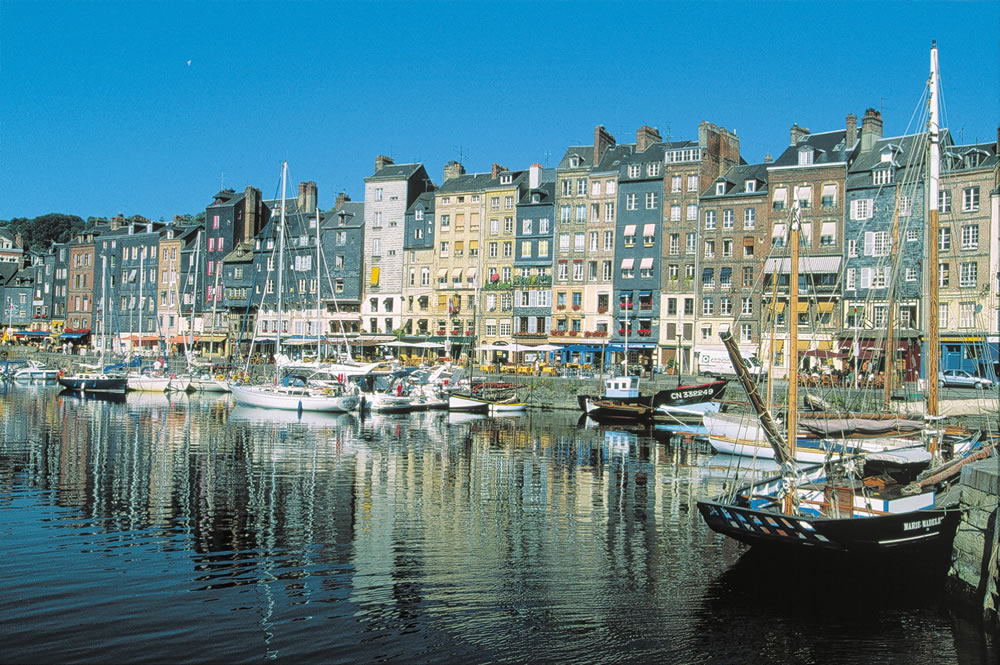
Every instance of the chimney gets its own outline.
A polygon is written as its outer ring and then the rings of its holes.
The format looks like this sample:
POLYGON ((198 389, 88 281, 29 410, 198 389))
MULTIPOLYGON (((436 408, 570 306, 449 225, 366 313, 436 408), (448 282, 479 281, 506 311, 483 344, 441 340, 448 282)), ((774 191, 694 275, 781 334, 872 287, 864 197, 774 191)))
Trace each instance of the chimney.
POLYGON ((594 133, 594 150, 593 165, 596 167, 601 161, 607 150, 615 146, 616 144, 615 138, 607 131, 603 125, 596 125, 594 133))
POLYGON ((239 235, 237 241, 246 241, 253 238, 257 232, 262 202, 259 190, 251 186, 245 187, 244 206, 244 219, 242 231, 234 229, 239 235))
POLYGON ((810 130, 798 126, 797 123, 794 123, 791 129, 790 134, 791 145, 796 145, 800 139, 806 136, 810 135, 810 130))
POLYGON ((350 197, 344 192, 336 194, 335 209, 341 209, 345 203, 351 201, 350 197))
POLYGON ((529 170, 529 189, 534 189, 539 188, 542 169, 541 164, 533 163, 529 170))
POLYGON ((1000 153, 1000 127, 999 126, 997 130, 997 134, 996 149, 997 153, 1000 153))
POLYGON ((636 148, 637 152, 643 152, 652 144, 661 140, 658 130, 644 125, 637 130, 636 139, 636 148))
POLYGON ((500 173, 509 170, 499 164, 494 162, 492 165, 491 174, 491 179, 496 179, 500 173))
POLYGON ((845 148, 849 150, 857 142, 857 116, 852 113, 847 115, 846 122, 845 148))
POLYGON ((310 181, 306 183, 305 192, 305 212, 310 213, 314 213, 317 208, 317 204, 318 196, 317 198, 318 189, 316 184, 314 181, 310 181))
POLYGON ((306 202, 306 192, 307 182, 300 182, 298 186, 297 209, 300 212, 305 212, 307 203, 306 202))
POLYGON ((390 157, 382 155, 377 155, 375 161, 375 174, 383 168, 390 165, 394 164, 394 160, 390 157))
POLYGON ((883 125, 880 113, 869 107, 865 113, 862 120, 861 141, 861 151, 869 151, 882 136, 882 129, 883 125))
POLYGON ((446 182, 451 179, 464 175, 466 171, 465 170, 461 163, 453 160, 447 163, 444 168, 443 178, 443 182, 446 182))

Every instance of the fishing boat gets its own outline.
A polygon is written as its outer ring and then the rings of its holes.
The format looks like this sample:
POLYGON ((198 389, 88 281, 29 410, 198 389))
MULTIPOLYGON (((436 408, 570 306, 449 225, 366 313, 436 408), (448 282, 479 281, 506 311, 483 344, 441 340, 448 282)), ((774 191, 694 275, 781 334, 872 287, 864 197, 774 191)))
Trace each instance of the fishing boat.
MULTIPOLYGON (((927 410, 931 418, 923 433, 923 444, 880 452, 825 459, 822 464, 804 468, 797 466, 795 450, 798 440, 796 397, 798 359, 789 360, 789 405, 787 421, 783 432, 765 403, 728 328, 719 333, 780 470, 779 476, 744 486, 712 499, 697 502, 699 510, 710 529, 752 546, 789 552, 826 552, 865 557, 895 554, 914 559, 948 551, 961 516, 955 484, 962 467, 971 461, 997 455, 997 439, 983 433, 972 433, 949 462, 941 462, 942 430, 937 427, 938 398, 934 380, 929 383, 927 410)), ((931 55, 929 141, 930 165, 937 164, 938 136, 937 111, 937 48, 932 44, 931 55)), ((791 284, 798 284, 799 213, 796 208, 790 226, 791 284)), ((930 316, 927 376, 936 376, 938 343, 936 316, 930 316)), ((937 238, 937 209, 930 207, 927 238, 937 238)), ((929 201, 937 201, 937 171, 931 166, 929 178, 929 201)), ((790 349, 797 349, 797 328, 790 324, 790 349)), ((791 311, 797 311, 798 289, 791 288, 791 311)), ((936 281, 931 279, 931 303, 936 306, 936 281)), ((932 265, 936 264, 936 252, 931 251, 932 265)))
MULTIPOLYGON (((304 381, 282 381, 281 368, 275 364, 275 385, 231 385, 230 389, 237 404, 276 409, 338 413, 354 411, 359 406, 359 397, 356 392, 341 384, 337 386, 313 386, 304 381)), ((287 161, 282 166, 282 183, 280 216, 277 228, 278 242, 277 311, 277 321, 281 321, 282 316, 284 259, 286 207, 287 161)), ((275 355, 281 354, 281 334, 279 326, 275 342, 275 355)), ((317 219, 317 233, 320 226, 317 219)))
POLYGON ((185 392, 190 388, 191 379, 187 377, 161 373, 130 373, 127 378, 128 389, 133 391, 150 392, 185 392))

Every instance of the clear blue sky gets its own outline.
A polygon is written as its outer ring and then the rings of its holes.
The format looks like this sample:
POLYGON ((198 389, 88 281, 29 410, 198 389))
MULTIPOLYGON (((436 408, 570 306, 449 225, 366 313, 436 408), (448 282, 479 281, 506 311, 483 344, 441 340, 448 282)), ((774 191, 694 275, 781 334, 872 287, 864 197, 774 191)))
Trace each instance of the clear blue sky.
POLYGON ((422 161, 437 184, 445 162, 461 157, 470 172, 488 171, 494 161, 516 170, 537 162, 554 167, 568 145, 592 143, 594 125, 603 124, 623 143, 635 142, 635 130, 645 123, 676 139, 696 139, 698 122, 707 120, 737 131, 745 160, 753 163, 785 149, 793 122, 817 132, 843 127, 846 114, 882 108, 886 136, 905 132, 927 76, 931 39, 940 47, 945 124, 966 142, 995 140, 1000 117, 1000 2, 619 3, 615 2, 254 2, 67 2, 0 0, 0 220, 58 212, 83 216, 142 215, 155 219, 202 211, 222 182, 238 190, 253 184, 269 198, 277 193, 281 160, 288 159, 294 193, 296 181, 315 180, 322 208, 331 208, 337 190, 363 199, 363 178, 372 173, 376 153, 390 154, 397 162, 422 161))

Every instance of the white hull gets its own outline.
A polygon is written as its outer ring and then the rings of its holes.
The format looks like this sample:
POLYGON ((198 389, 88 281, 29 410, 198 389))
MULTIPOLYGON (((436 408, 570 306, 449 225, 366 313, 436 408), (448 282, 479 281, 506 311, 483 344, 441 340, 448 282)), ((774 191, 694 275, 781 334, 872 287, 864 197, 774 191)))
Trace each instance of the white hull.
POLYGON ((195 391, 206 392, 226 393, 230 392, 230 388, 229 384, 226 380, 213 378, 194 378, 190 379, 190 388, 195 391))
POLYGON ((179 377, 157 377, 130 375, 128 378, 128 389, 133 391, 148 392, 186 392, 190 384, 190 379, 179 377))
POLYGON ((489 407, 489 413, 494 414, 517 413, 526 412, 527 408, 527 403, 521 402, 512 402, 508 403, 491 403, 489 407))
POLYGON ((59 375, 59 370, 53 369, 21 369, 14 372, 13 379, 16 381, 55 381, 59 375))
POLYGON ((411 398, 383 393, 367 393, 363 395, 367 406, 372 412, 383 413, 401 413, 413 410, 413 403, 411 398))
MULTIPOLYGON (((774 459, 774 451, 767 441, 763 429, 752 416, 743 417, 718 413, 704 414, 703 422, 708 434, 710 444, 716 452, 722 454, 769 459, 774 459)), ((914 445, 913 440, 899 437, 879 437, 866 439, 833 439, 799 438, 796 444, 795 460, 800 462, 821 463, 827 460, 830 455, 838 456, 854 454, 862 452, 875 452, 914 445)))
POLYGON ((339 395, 325 394, 311 389, 255 386, 232 386, 231 391, 237 404, 275 409, 339 413, 347 413, 357 408, 360 399, 355 395, 339 395))

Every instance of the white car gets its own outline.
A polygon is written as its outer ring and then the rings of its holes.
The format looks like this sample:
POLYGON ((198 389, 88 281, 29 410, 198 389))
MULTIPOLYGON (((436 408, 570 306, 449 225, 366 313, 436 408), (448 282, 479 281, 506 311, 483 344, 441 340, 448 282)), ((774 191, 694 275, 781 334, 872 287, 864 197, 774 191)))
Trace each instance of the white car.
POLYGON ((993 387, 994 383, 991 379, 973 375, 967 371, 950 369, 939 373, 939 386, 944 387, 974 387, 978 389, 988 389, 993 387))

